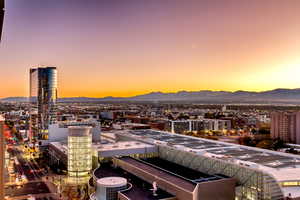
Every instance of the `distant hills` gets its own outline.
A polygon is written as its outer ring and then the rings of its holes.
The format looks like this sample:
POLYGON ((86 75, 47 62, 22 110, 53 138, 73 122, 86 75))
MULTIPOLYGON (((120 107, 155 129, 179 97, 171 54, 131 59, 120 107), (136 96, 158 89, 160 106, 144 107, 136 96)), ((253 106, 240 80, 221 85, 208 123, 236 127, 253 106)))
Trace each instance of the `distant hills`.
POLYGON ((24 102, 28 101, 28 98, 26 97, 6 97, 8 98, 4 98, 0 99, 1 102, 24 102))
MULTIPOLYGON (((181 91, 174 93, 153 92, 147 94, 130 97, 110 97, 98 98, 82 97, 60 98, 58 102, 125 102, 129 101, 138 102, 158 102, 162 101, 167 102, 190 102, 213 103, 287 103, 300 104, 300 88, 296 89, 278 89, 260 92, 240 91, 231 92, 227 91, 212 91, 208 90, 194 91, 191 92, 187 91, 181 91)), ((9 97, 7 98, 0 99, 0 101, 5 102, 25 102, 29 99, 25 97, 9 97)))

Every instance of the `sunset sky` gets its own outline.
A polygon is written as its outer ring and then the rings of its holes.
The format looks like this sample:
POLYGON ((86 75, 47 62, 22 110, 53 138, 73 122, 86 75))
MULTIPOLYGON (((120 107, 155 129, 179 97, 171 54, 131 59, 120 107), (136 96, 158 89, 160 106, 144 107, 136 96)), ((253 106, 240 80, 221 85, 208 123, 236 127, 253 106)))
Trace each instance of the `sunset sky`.
POLYGON ((300 0, 295 0, 7 0, 3 39, 0 45, 0 97, 28 95, 29 68, 37 65, 57 66, 59 75, 59 97, 84 96, 96 97, 111 96, 130 96, 155 91, 167 92, 209 90, 244 90, 259 91, 277 88, 300 88, 300 0))

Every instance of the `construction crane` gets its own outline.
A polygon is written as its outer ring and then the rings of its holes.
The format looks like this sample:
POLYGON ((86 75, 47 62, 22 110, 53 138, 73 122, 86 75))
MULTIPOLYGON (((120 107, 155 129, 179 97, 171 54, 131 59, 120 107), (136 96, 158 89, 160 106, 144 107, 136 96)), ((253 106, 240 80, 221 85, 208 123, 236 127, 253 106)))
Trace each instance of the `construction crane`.
POLYGON ((1 42, 2 32, 3 27, 4 15, 4 0, 0 0, 0 40, 1 42))

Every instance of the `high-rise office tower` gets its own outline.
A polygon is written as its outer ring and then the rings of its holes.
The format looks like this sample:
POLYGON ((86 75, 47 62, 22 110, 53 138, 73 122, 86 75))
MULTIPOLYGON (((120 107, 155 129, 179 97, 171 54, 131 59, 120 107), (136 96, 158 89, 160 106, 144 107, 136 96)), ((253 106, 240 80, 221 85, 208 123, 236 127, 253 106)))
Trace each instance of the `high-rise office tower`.
POLYGON ((0 0, 0 40, 1 42, 2 30, 3 26, 4 14, 4 0, 0 0))
POLYGON ((284 142, 295 143, 300 144, 300 112, 275 112, 271 114, 271 138, 275 139, 278 138, 284 141, 284 142))
POLYGON ((31 110, 30 129, 31 133, 30 134, 32 138, 43 139, 48 139, 48 130, 49 124, 53 124, 56 123, 56 113, 57 91, 57 71, 56 67, 40 67, 38 68, 34 68, 30 69, 30 96, 31 110))
POLYGON ((5 150, 5 142, 3 130, 4 120, 4 119, 0 114, 0 199, 4 199, 4 162, 5 158, 4 154, 5 150))

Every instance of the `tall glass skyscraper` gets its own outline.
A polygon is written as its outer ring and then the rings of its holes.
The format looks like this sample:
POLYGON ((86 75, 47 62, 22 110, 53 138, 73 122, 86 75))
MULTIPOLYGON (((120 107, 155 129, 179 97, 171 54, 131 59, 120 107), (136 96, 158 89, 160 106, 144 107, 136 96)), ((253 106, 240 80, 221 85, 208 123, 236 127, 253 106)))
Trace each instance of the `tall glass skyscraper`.
POLYGON ((30 69, 30 97, 31 109, 30 130, 31 138, 44 139, 48 139, 48 130, 49 124, 53 124, 56 123, 56 113, 57 91, 57 71, 56 67, 46 67, 44 68, 40 67, 38 68, 34 68, 30 69))

